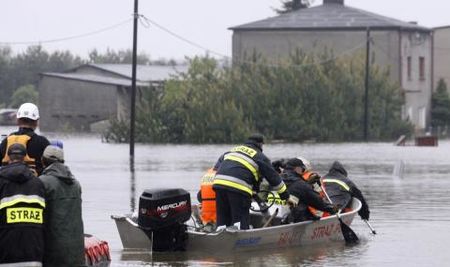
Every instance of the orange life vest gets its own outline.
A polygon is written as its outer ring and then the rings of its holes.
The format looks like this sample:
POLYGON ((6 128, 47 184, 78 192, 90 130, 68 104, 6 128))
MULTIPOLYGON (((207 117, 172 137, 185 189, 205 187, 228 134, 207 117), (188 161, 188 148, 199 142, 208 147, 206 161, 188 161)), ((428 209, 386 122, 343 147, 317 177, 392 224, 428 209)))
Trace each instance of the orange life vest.
POLYGON ((201 217, 203 224, 210 223, 216 223, 216 195, 213 189, 213 183, 216 171, 211 168, 203 175, 201 181, 201 196, 202 202, 201 217))
MULTIPOLYGON (((21 144, 26 148, 27 148, 27 144, 28 142, 31 138, 32 137, 26 134, 23 134, 19 135, 10 135, 7 137, 6 144, 5 154, 3 158, 2 159, 2 165, 7 165, 10 159, 7 153, 8 150, 11 145, 17 143, 21 144)), ((36 164, 35 159, 30 157, 27 153, 24 159, 24 162, 30 167, 32 171, 36 174, 36 164)))
MULTIPOLYGON (((328 213, 317 209, 311 206, 308 206, 308 209, 310 213, 316 217, 320 218, 325 216, 327 213, 329 217, 329 215, 328 213)), ((308 182, 308 181, 314 173, 309 171, 305 171, 302 175, 303 179, 308 182)), ((319 187, 313 189, 315 191, 320 194, 319 195, 323 200, 325 196, 321 188, 319 187)))

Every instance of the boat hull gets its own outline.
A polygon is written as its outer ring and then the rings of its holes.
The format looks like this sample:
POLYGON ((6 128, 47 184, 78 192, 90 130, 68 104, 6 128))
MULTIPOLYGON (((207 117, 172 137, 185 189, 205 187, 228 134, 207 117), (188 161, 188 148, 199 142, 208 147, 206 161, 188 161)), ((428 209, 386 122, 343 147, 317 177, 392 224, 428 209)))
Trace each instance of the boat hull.
MULTIPOLYGON (((235 252, 301 246, 305 246, 343 240, 340 224, 336 216, 331 216, 315 221, 308 221, 297 223, 245 230, 238 230, 231 228, 227 228, 216 232, 208 233, 196 231, 190 227, 188 229, 188 239, 186 251, 193 252, 208 252, 213 253, 219 251, 235 252)), ((124 249, 151 249, 152 245, 152 241, 142 229, 140 229, 130 216, 110 216, 115 220, 123 245, 124 249)), ((347 225, 350 225, 362 204, 355 198, 352 203, 352 211, 339 215, 347 225)))

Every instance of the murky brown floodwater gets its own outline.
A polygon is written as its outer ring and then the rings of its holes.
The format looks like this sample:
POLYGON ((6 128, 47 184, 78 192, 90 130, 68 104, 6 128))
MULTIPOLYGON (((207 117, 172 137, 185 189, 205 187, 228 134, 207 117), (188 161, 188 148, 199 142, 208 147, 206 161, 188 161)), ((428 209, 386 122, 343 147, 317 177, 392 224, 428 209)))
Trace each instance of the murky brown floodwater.
MULTIPOLYGON (((371 223, 379 234, 373 237, 366 225, 357 216, 351 227, 362 239, 361 244, 349 248, 340 243, 322 246, 217 256, 180 253, 150 254, 137 251, 123 251, 115 225, 109 215, 129 213, 144 189, 162 187, 182 187, 191 192, 193 199, 198 189, 200 176, 231 145, 136 145, 136 171, 133 184, 129 170, 129 145, 104 144, 97 136, 79 136, 49 135, 50 139, 61 139, 64 143, 67 163, 83 186, 83 214, 85 231, 109 242, 112 254, 112 266, 165 266, 169 265, 190 266, 238 265, 243 266, 288 266, 292 265, 313 266, 448 266, 450 255, 447 251, 450 243, 450 176, 450 141, 440 141, 439 147, 395 147, 391 143, 327 144, 267 144, 264 151, 271 159, 301 155, 311 160, 318 171, 323 174, 336 158, 342 162, 355 182, 365 194, 371 208, 371 223), (400 178, 392 173, 399 173, 400 162, 404 162, 404 171, 400 178)), ((0 128, 2 134, 7 132, 7 128, 0 128)))

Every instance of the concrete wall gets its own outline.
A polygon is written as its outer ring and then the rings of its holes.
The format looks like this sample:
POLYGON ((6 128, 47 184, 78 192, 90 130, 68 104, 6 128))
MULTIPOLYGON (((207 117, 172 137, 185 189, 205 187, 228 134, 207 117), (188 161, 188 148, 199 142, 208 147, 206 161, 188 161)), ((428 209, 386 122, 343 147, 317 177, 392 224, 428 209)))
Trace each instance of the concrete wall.
POLYGON ((445 28, 439 28, 434 30, 434 84, 433 89, 436 89, 438 82, 442 77, 450 88, 450 26, 445 28))
POLYGON ((117 86, 81 81, 60 78, 48 76, 43 76, 40 81, 39 90, 40 127, 41 131, 58 131, 62 130, 89 131, 89 125, 94 122, 109 119, 117 116, 118 105, 117 86))
MULTIPOLYGON (((334 55, 351 56, 359 54, 364 58, 366 46, 366 31, 235 31, 233 35, 233 62, 238 62, 244 60, 244 56, 252 55, 255 52, 260 53, 266 58, 273 62, 282 61, 289 57, 290 54, 299 48, 308 53, 313 53, 322 54, 325 49, 332 49, 334 55)), ((395 31, 372 31, 371 35, 374 41, 373 50, 375 61, 378 65, 390 68, 391 77, 397 82, 400 80, 399 53, 399 34, 395 31)))

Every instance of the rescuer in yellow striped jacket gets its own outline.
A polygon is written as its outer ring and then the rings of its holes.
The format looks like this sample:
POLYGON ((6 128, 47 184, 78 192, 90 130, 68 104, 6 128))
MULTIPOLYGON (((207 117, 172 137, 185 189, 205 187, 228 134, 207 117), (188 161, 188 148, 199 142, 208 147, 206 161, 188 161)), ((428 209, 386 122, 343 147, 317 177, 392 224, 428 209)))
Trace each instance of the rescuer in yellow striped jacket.
POLYGON ((262 153, 262 146, 264 143, 264 139, 262 135, 257 134, 249 137, 247 141, 242 145, 235 147, 221 156, 214 167, 217 171, 213 184, 213 188, 216 192, 216 204, 217 226, 225 225, 230 226, 236 223, 240 223, 240 229, 249 229, 249 210, 253 193, 258 187, 264 177, 267 180, 274 190, 278 192, 281 199, 286 200, 290 197, 286 186, 277 172, 273 168, 269 159, 262 153))
POLYGON ((1 167, 0 174, 0 266, 19 266, 23 267, 38 266, 42 266, 43 255, 44 251, 44 243, 43 230, 45 201, 44 196, 44 185, 33 173, 29 167, 24 161, 27 152, 25 146, 17 143, 9 146, 8 151, 9 160, 8 165, 1 167))

